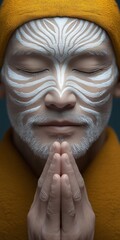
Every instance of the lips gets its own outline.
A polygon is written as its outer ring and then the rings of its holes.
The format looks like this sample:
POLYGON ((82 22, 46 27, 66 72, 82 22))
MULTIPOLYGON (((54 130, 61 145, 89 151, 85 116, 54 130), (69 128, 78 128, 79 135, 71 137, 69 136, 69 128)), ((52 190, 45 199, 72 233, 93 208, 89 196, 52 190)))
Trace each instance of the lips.
POLYGON ((52 137, 59 136, 63 136, 68 137, 73 136, 76 132, 76 131, 78 132, 77 128, 79 127, 80 128, 79 130, 83 128, 84 126, 85 128, 87 124, 83 122, 84 123, 77 123, 69 121, 50 121, 52 122, 42 123, 37 123, 33 125, 38 128, 35 129, 45 132, 43 133, 46 134, 52 137))
POLYGON ((38 125, 41 126, 53 126, 58 127, 71 126, 80 126, 80 124, 67 121, 50 121, 52 122, 42 123, 38 125))

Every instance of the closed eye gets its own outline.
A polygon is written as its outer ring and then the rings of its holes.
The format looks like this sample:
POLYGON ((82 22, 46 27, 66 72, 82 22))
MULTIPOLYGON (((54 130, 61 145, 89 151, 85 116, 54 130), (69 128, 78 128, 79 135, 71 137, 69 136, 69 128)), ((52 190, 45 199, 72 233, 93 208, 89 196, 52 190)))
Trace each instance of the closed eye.
POLYGON ((49 69, 45 69, 36 71, 32 71, 25 69, 18 69, 17 67, 17 70, 23 72, 23 73, 32 74, 32 75, 42 73, 48 71, 49 71, 49 69))
POLYGON ((106 69, 104 68, 100 69, 98 69, 91 71, 81 71, 77 69, 73 69, 73 71, 76 71, 80 73, 87 74, 93 74, 98 73, 106 69))

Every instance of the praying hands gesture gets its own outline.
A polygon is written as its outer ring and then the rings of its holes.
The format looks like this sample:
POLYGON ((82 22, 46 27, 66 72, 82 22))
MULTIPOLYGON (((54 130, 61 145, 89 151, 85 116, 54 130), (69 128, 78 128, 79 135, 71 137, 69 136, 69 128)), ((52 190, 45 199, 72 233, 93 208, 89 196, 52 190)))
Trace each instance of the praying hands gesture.
POLYGON ((70 145, 66 142, 62 142, 61 144, 58 142, 54 142, 51 148, 48 159, 41 175, 38 181, 38 184, 35 195, 34 200, 28 213, 27 219, 28 227, 28 234, 29 240, 94 240, 95 216, 88 198, 84 181, 79 171, 71 150, 70 145))

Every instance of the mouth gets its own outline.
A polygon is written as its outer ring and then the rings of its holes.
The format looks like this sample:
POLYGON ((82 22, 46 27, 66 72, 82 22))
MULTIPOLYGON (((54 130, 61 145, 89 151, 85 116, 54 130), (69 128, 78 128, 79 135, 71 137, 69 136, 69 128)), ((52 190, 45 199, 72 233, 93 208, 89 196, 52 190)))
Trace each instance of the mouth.
POLYGON ((40 123, 33 124, 41 127, 47 127, 45 126, 50 127, 48 126, 52 127, 50 126, 58 127, 73 126, 86 126, 87 124, 83 122, 83 123, 72 122, 68 121, 53 121, 45 123, 38 124, 40 123))
POLYGON ((85 127, 86 127, 87 124, 83 123, 80 124, 66 121, 63 122, 62 120, 62 122, 58 121, 56 122, 55 120, 54 122, 50 122, 45 124, 36 124, 36 127, 41 129, 42 130, 43 128, 44 132, 45 132, 52 136, 53 135, 67 135, 65 136, 69 135, 68 136, 75 134, 76 131, 78 131, 78 126, 80 130, 81 129, 85 127))

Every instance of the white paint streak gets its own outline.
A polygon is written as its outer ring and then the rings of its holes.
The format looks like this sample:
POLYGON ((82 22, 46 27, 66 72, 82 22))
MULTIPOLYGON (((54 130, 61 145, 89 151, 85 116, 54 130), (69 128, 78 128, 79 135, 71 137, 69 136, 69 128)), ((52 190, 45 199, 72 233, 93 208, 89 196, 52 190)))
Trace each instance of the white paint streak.
POLYGON ((32 76, 28 77, 22 76, 25 74, 18 74, 10 68, 8 66, 6 77, 7 84, 13 87, 14 97, 11 93, 9 96, 12 101, 16 104, 30 108, 21 113, 22 114, 27 115, 28 113, 37 111, 39 108, 39 104, 41 100, 48 92, 52 91, 56 91, 61 98, 65 92, 69 91, 74 93, 87 107, 80 105, 81 109, 88 113, 97 116, 98 112, 90 108, 102 106, 110 100, 110 94, 108 89, 114 82, 117 74, 117 70, 113 71, 115 66, 110 66, 110 68, 104 72, 100 73, 96 76, 90 76, 82 78, 81 76, 77 78, 75 72, 71 75, 66 76, 68 61, 74 54, 82 53, 85 49, 93 49, 100 46, 106 37, 106 33, 99 27, 93 23, 87 21, 74 19, 68 21, 68 18, 54 18, 54 21, 49 19, 45 19, 32 21, 19 28, 16 32, 16 38, 21 45, 28 48, 37 50, 39 52, 44 55, 45 54, 51 56, 52 61, 54 62, 54 66, 56 70, 56 77, 51 74, 51 75, 45 77, 41 77, 36 74, 35 80, 32 76), (32 89, 28 91, 29 87, 34 87, 34 90, 32 89), (34 103, 37 107, 31 107, 34 103))

